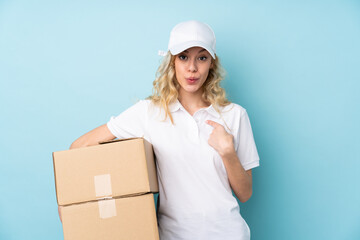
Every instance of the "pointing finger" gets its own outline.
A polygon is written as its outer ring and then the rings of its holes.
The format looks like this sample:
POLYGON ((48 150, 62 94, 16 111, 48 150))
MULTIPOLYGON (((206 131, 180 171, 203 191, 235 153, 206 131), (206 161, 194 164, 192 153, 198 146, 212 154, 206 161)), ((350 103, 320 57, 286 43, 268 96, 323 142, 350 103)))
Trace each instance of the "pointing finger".
POLYGON ((219 126, 220 124, 216 122, 211 120, 208 120, 205 122, 215 128, 219 126))

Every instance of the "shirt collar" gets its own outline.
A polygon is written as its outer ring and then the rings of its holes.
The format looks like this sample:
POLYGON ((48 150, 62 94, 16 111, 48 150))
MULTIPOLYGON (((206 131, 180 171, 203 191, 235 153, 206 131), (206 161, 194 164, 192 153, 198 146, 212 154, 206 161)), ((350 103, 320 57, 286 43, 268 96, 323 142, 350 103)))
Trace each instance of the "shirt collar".
MULTIPOLYGON (((170 104, 169 105, 169 111, 172 113, 178 111, 179 109, 183 109, 181 110, 186 111, 177 98, 176 101, 170 104)), ((213 116, 219 119, 220 115, 215 109, 212 104, 208 107, 203 109, 213 116)))
POLYGON ((175 112, 181 108, 183 108, 183 107, 179 101, 178 100, 177 98, 173 103, 169 104, 169 107, 168 105, 169 111, 172 112, 170 113, 175 112))
POLYGON ((205 109, 207 112, 217 118, 220 118, 220 114, 217 112, 213 106, 214 105, 210 105, 209 107, 205 109))

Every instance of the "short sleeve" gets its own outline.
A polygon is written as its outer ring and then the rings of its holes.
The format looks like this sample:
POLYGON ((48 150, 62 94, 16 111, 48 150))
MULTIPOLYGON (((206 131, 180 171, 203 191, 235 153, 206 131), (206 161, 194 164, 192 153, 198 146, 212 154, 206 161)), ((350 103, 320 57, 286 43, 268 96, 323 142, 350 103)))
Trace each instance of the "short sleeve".
POLYGON ((141 100, 117 116, 115 118, 113 115, 107 123, 107 126, 111 133, 115 136, 120 139, 136 137, 143 137, 148 140, 146 136, 147 120, 147 114, 148 104, 147 100, 141 100))
POLYGON ((252 130, 250 122, 248 115, 246 111, 244 111, 241 116, 240 119, 240 124, 239 126, 237 140, 238 138, 237 154, 240 161, 245 170, 248 170, 253 168, 259 166, 259 157, 254 139, 252 130))

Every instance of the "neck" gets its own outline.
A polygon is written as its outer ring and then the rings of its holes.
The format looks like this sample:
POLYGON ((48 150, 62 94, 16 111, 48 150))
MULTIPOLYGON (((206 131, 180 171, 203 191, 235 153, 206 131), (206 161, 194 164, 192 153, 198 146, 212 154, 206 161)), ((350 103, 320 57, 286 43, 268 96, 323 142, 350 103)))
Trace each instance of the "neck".
POLYGON ((182 93, 180 90, 178 99, 184 108, 192 115, 198 110, 201 108, 207 107, 210 106, 210 103, 206 102, 202 99, 202 92, 193 93, 183 92, 182 93))

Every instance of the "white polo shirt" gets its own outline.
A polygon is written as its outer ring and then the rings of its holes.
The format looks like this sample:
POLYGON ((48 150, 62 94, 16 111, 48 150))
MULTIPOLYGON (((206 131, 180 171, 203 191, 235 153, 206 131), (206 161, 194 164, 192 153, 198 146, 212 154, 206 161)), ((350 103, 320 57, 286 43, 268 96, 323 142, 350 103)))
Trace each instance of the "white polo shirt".
POLYGON ((221 115, 217 113, 212 106, 200 109, 191 116, 178 101, 169 106, 174 122, 174 126, 168 117, 164 122, 165 111, 156 106, 149 100, 141 100, 118 116, 111 118, 107 125, 112 134, 118 138, 143 137, 153 145, 157 163, 160 205, 158 211, 158 219, 160 239, 165 240, 246 240, 250 240, 250 231, 247 224, 241 216, 238 203, 232 193, 224 164, 218 153, 208 144, 208 139, 213 128, 204 121, 213 120, 223 125, 227 131, 234 136, 235 149, 243 167, 247 170, 259 166, 259 159, 249 119, 246 110, 240 106, 233 103, 221 109, 221 115))

